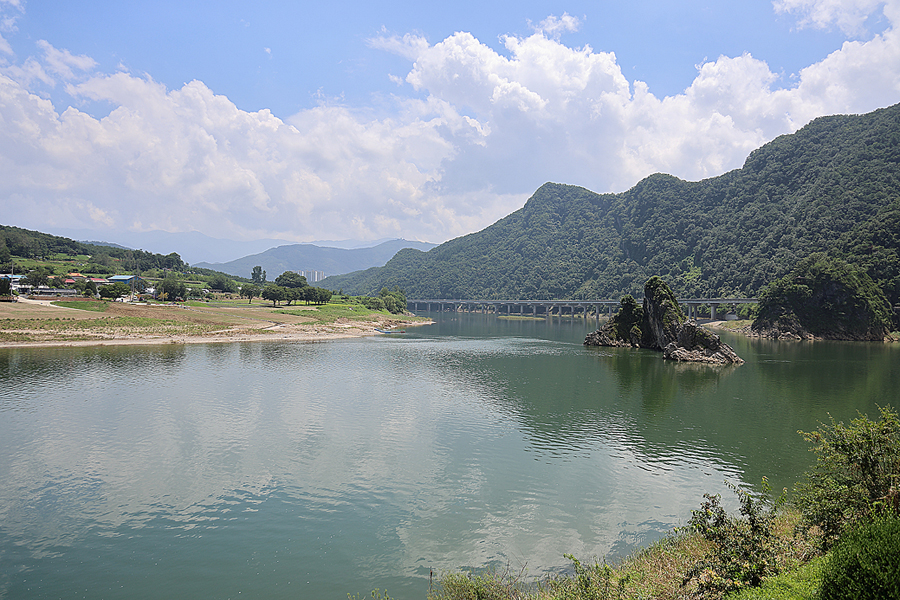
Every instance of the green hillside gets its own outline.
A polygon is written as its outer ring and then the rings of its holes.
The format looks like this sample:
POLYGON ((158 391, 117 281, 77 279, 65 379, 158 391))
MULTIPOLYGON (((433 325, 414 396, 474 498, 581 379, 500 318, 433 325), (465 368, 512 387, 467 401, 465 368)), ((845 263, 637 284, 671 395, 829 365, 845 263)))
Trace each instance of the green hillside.
POLYGON ((571 298, 616 298, 626 294, 640 294, 644 282, 652 275, 662 275, 680 297, 754 295, 766 284, 787 274, 799 261, 814 252, 825 252, 863 267, 896 305, 900 297, 900 104, 864 115, 820 117, 794 134, 782 136, 751 153, 742 168, 697 183, 662 174, 651 175, 623 194, 597 194, 580 187, 549 183, 538 189, 524 207, 479 232, 452 240, 427 252, 401 250, 386 266, 328 278, 321 285, 353 294, 374 294, 384 287, 400 286, 410 298, 558 299, 571 298))

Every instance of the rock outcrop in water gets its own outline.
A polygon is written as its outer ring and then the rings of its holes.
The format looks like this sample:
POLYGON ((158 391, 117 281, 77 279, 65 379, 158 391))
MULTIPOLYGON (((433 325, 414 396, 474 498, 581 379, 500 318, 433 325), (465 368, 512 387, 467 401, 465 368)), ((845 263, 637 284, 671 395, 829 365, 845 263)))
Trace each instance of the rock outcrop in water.
POLYGON ((875 341, 885 341, 894 323, 895 315, 884 293, 866 272, 854 266, 820 253, 812 255, 798 264, 793 273, 771 283, 761 292, 758 314, 750 329, 753 335, 778 339, 821 339, 875 341))
POLYGON ((731 347, 721 341, 719 336, 687 320, 670 288, 661 278, 654 276, 645 283, 645 295, 642 308, 631 296, 623 296, 619 312, 603 326, 586 336, 584 344, 592 346, 622 346, 637 347, 662 351, 665 358, 670 360, 716 364, 740 364, 744 362, 731 347))

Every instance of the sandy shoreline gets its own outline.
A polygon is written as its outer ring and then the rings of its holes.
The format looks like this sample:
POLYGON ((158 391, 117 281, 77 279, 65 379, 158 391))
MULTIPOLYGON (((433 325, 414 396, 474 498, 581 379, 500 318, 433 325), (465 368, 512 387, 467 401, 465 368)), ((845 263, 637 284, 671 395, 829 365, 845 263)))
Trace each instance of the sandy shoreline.
POLYGON ((332 322, 319 322, 303 315, 307 307, 264 307, 260 306, 188 307, 177 305, 136 305, 111 302, 105 312, 95 312, 52 305, 49 300, 21 300, 15 303, 3 303, 0 308, 0 348, 32 348, 223 343, 272 341, 287 342, 312 342, 381 335, 376 329, 408 328, 433 323, 374 313, 361 318, 339 318, 332 322), (120 316, 140 321, 136 325, 124 327, 118 324, 120 316), (297 314, 287 314, 278 310, 288 309, 297 314))

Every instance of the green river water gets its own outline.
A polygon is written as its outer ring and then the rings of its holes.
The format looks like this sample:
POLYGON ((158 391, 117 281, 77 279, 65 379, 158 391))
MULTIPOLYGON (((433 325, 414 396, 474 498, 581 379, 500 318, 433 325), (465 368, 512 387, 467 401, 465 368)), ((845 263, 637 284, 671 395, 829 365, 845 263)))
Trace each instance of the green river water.
POLYGON ((341 599, 379 587, 398 600, 425 599, 431 572, 510 565, 536 576, 569 568, 563 554, 614 559, 652 542, 688 519, 706 492, 720 493, 734 506, 724 481, 757 486, 765 475, 776 489, 792 484, 813 459, 797 430, 811 430, 830 416, 846 421, 861 412, 875 417, 878 405, 899 405, 900 344, 771 342, 726 336, 747 364, 728 368, 672 364, 645 350, 584 348, 580 342, 597 323, 580 320, 502 320, 490 315, 432 314, 437 323, 401 335, 318 343, 266 343, 0 350, 0 598, 278 598, 341 599))

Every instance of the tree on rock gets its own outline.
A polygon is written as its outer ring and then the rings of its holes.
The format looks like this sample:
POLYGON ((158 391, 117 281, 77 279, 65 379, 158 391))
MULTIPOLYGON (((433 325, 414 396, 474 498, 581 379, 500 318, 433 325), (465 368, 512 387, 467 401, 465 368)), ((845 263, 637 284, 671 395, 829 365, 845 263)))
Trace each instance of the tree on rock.
POLYGON ((671 288, 657 275, 647 281, 644 288, 645 295, 643 306, 639 306, 634 298, 627 296, 622 298, 619 312, 604 325, 586 336, 584 344, 588 346, 629 346, 662 351, 667 360, 720 364, 740 364, 744 361, 714 333, 704 330, 686 319, 671 288))

